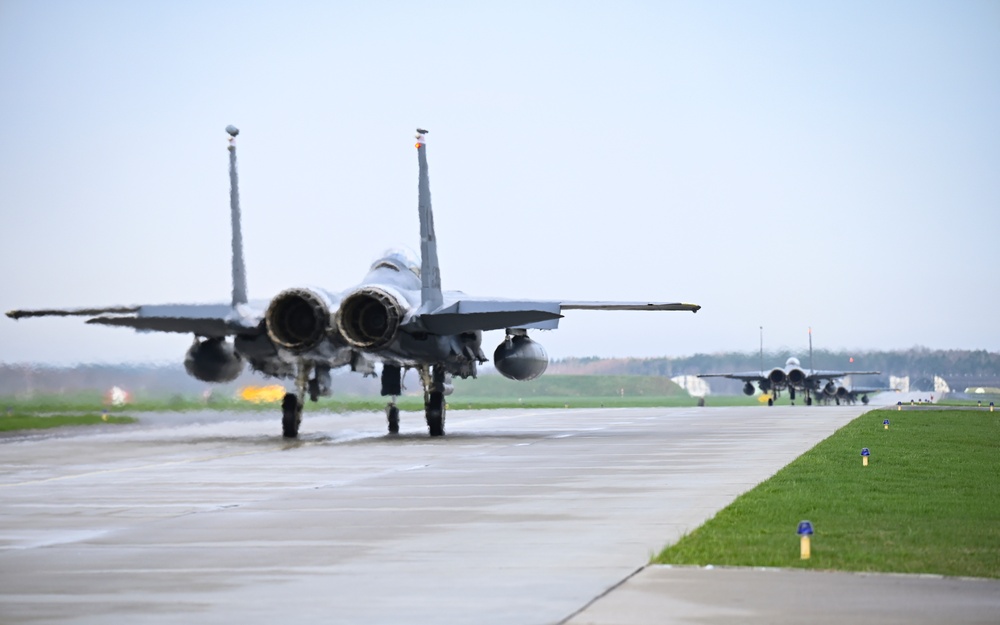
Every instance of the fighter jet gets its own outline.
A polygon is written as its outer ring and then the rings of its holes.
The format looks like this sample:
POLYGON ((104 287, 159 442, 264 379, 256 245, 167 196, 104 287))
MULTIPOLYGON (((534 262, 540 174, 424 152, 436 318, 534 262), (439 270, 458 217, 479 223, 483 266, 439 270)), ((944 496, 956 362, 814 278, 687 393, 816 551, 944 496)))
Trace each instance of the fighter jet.
POLYGON ((282 431, 285 438, 298 437, 306 395, 313 401, 330 393, 330 369, 345 367, 375 376, 375 364, 381 364, 381 394, 389 398, 386 410, 389 433, 399 432, 399 411, 396 403, 405 370, 417 370, 423 389, 426 422, 430 436, 444 435, 446 397, 453 376, 476 378, 478 365, 488 361, 481 347, 483 331, 505 329, 506 336, 493 353, 494 366, 502 375, 515 380, 532 380, 543 373, 549 361, 543 346, 528 337, 528 330, 555 329, 565 310, 697 311, 701 306, 684 303, 617 302, 507 299, 468 296, 458 291, 443 291, 432 212, 425 129, 417 129, 420 258, 392 249, 374 262, 360 283, 341 292, 299 287, 286 289, 268 300, 249 302, 242 242, 235 140, 240 130, 229 125, 230 206, 232 221, 232 298, 230 303, 146 305, 80 309, 16 310, 6 313, 11 318, 71 315, 89 317, 85 323, 130 327, 136 330, 191 334, 195 338, 184 359, 187 373, 202 381, 220 383, 235 380, 246 366, 270 376, 294 380, 295 391, 285 393, 282 403, 282 431))
POLYGON ((761 371, 701 374, 700 378, 721 377, 743 380, 744 384, 743 391, 745 395, 753 395, 755 391, 753 383, 757 384, 762 393, 769 393, 768 405, 772 406, 782 390, 787 389, 793 405, 796 397, 796 391, 804 392, 806 405, 813 405, 812 393, 821 393, 827 397, 836 395, 838 387, 833 380, 849 375, 881 374, 879 371, 848 371, 816 370, 812 368, 812 336, 810 327, 809 338, 810 368, 806 369, 802 367, 798 358, 792 357, 787 359, 784 367, 776 367, 768 371, 763 370, 763 351, 761 342, 761 371))
POLYGON ((838 406, 843 403, 852 405, 859 400, 866 406, 869 402, 869 396, 879 392, 897 390, 890 387, 860 387, 854 386, 848 387, 843 385, 843 383, 835 384, 831 382, 824 386, 823 393, 817 397, 827 403, 834 401, 838 406))

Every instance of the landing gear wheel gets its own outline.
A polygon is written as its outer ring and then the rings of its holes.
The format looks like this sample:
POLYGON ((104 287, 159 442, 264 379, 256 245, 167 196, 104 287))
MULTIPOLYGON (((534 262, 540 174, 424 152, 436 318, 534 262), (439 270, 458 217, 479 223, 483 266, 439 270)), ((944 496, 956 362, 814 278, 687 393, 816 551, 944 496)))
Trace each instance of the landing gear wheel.
POLYGON ((399 410, 397 406, 393 404, 389 404, 386 408, 386 413, 388 425, 388 432, 391 434, 398 434, 399 430, 399 410))
POLYGON ((425 407, 425 414, 430 436, 444 436, 445 410, 444 392, 430 392, 425 407))
POLYGON ((282 422, 283 436, 286 438, 297 438, 299 426, 301 421, 302 407, 297 395, 293 393, 286 393, 282 402, 282 422))
POLYGON ((812 399, 811 397, 806 399, 806 404, 807 406, 811 406, 812 404, 812 399))
POLYGON ((768 399, 768 404, 769 406, 773 406, 774 404, 774 400, 771 398, 768 399))
POLYGON ((319 382, 316 378, 309 380, 308 385, 308 391, 311 402, 317 402, 320 395, 319 388, 319 382))

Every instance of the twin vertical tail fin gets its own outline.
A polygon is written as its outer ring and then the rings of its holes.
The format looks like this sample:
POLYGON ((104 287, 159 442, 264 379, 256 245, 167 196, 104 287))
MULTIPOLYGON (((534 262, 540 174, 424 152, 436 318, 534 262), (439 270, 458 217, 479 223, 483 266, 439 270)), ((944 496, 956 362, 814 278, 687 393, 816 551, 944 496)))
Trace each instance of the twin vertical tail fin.
MULTIPOLYGON (((417 144, 419 172, 418 187, 418 204, 421 245, 421 309, 425 312, 430 312, 440 307, 443 302, 440 272, 434 228, 429 183, 428 165, 426 154, 426 138, 427 130, 417 129, 417 144)), ((230 125, 225 129, 230 136, 228 148, 229 154, 230 198, 232 237, 232 306, 244 304, 248 302, 246 272, 243 252, 235 138, 240 132, 235 126, 230 125)))
POLYGON ((810 372, 814 371, 813 358, 813 354, 812 335, 811 326, 808 330, 809 340, 809 364, 810 372))
POLYGON ((429 131, 417 128, 416 146, 418 154, 419 175, 418 186, 418 207, 420 227, 421 251, 421 312, 432 312, 443 304, 440 270, 438 259, 429 186, 428 164, 426 154, 426 135, 429 131))
POLYGON ((230 136, 228 148, 229 154, 230 197, 231 211, 232 245, 232 304, 234 308, 240 304, 246 304, 248 300, 245 263, 243 253, 241 226, 235 139, 240 132, 235 126, 230 125, 225 129, 230 136))

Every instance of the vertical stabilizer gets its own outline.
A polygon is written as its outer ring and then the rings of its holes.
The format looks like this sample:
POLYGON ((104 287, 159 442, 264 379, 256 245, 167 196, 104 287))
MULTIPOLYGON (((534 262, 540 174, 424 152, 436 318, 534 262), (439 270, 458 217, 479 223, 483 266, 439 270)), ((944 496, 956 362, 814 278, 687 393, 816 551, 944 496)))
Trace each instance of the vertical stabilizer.
POLYGON ((810 326, 808 330, 809 342, 809 367, 811 372, 814 371, 813 360, 812 332, 810 326))
POLYGON ((442 305, 441 279, 437 251, 429 186, 428 165, 426 155, 426 138, 427 130, 417 129, 417 147, 419 170, 418 193, 418 204, 421 245, 421 309, 426 312, 433 311, 442 305))
POLYGON ((759 329, 760 331, 760 371, 763 372, 764 370, 763 346, 763 330, 761 325, 759 329))
POLYGON ((231 188, 230 193, 231 209, 232 249, 232 305, 244 304, 248 302, 245 265, 242 246, 241 219, 239 200, 235 137, 239 134, 239 130, 234 126, 230 125, 225 129, 230 136, 228 149, 229 153, 229 171, 231 188))

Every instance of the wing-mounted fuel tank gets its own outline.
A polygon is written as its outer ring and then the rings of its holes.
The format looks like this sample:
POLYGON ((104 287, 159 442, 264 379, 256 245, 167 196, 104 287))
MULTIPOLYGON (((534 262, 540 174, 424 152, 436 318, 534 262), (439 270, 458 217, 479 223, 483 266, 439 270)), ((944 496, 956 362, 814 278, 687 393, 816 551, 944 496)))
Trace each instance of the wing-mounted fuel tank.
POLYGON ((360 349, 377 350, 389 345, 396 337, 408 307, 404 299, 400 296, 380 287, 367 286, 358 289, 344 298, 340 305, 336 320, 337 327, 342 337, 352 346, 360 349))
POLYGON ((211 338, 202 340, 197 339, 187 352, 184 361, 185 368, 188 374, 199 380, 207 382, 229 382, 236 379, 243 370, 243 359, 234 349, 232 345, 223 339, 211 338))
POLYGON ((327 297, 313 290, 302 288, 292 288, 281 292, 272 300, 265 314, 265 318, 268 336, 276 344, 297 353, 309 350, 321 342, 330 326, 329 302, 327 297))
POLYGON ((838 389, 836 384, 832 381, 828 381, 824 386, 822 390, 823 394, 828 397, 832 397, 837 395, 838 389))
POLYGON ((521 381, 533 380, 543 374, 548 364, 547 354, 541 344, 532 340, 526 335, 508 335, 504 341, 494 351, 494 365, 501 374, 510 379, 521 381))
POLYGON ((755 393, 755 389, 752 383, 748 381, 744 383, 743 390, 744 395, 751 396, 755 393))

